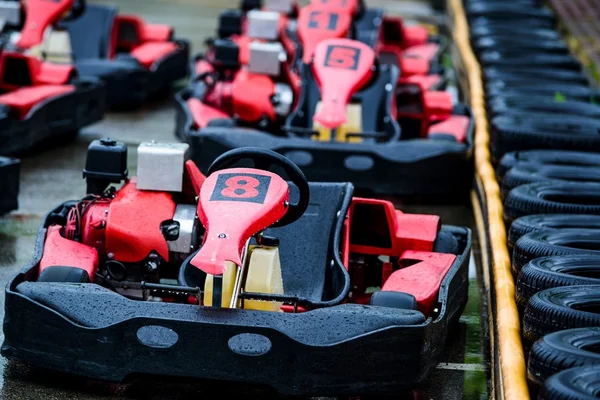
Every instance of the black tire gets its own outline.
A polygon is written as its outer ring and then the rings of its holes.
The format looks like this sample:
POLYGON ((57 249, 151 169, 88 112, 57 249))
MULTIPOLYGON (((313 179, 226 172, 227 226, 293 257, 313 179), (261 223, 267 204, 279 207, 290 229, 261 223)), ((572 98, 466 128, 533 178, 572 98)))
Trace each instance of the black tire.
POLYGON ((517 277, 515 299, 520 313, 522 313, 531 297, 540 291, 555 287, 581 285, 600 285, 600 258, 594 256, 569 255, 565 256, 554 256, 538 258, 532 260, 521 268, 517 277))
POLYGON ((600 230, 592 229, 564 229, 560 230, 532 232, 523 236, 516 242, 512 257, 512 268, 515 278, 523 266, 532 260, 540 257, 564 255, 586 255, 600 257, 600 230))
POLYGON ((523 216, 535 214, 585 214, 600 215, 600 185, 591 183, 555 182, 539 182, 519 186, 510 191, 504 201, 504 218, 508 229, 513 220, 523 216))
POLYGON ((470 3, 467 7, 466 12, 469 18, 484 17, 488 17, 497 20, 504 20, 510 23, 516 19, 521 19, 523 18, 535 20, 541 19, 544 20, 555 21, 555 15, 550 11, 544 8, 531 6, 528 6, 522 3, 517 4, 509 3, 498 3, 493 2, 489 3, 470 3))
POLYGON ((38 278, 38 282, 52 282, 75 283, 90 283, 90 278, 87 272, 81 268, 65 266, 48 266, 40 274, 38 278))
POLYGON ((600 167, 600 153, 571 151, 551 150, 530 150, 526 151, 517 151, 504 154, 497 167, 497 174, 500 181, 509 169, 515 166, 519 163, 537 163, 553 165, 588 166, 600 167))
POLYGON ((490 25, 486 26, 482 25, 478 26, 470 26, 470 37, 474 40, 484 37, 494 37, 498 36, 509 37, 518 37, 530 39, 547 40, 557 40, 561 39, 559 33, 552 29, 519 27, 495 24, 497 25, 490 25))
MULTIPOLYGON (((522 113, 550 113, 554 115, 566 115, 579 116, 591 118, 600 118, 600 106, 579 101, 571 101, 557 102, 553 100, 549 100, 542 96, 516 96, 497 96, 490 100, 487 105, 488 116, 493 117, 501 114, 522 113)), ((528 77, 523 77, 523 79, 528 79, 528 77)))
POLYGON ((497 81, 489 84, 485 86, 486 100, 490 101, 495 97, 508 95, 535 96, 541 97, 547 100, 551 100, 559 102, 568 101, 596 102, 599 98, 599 94, 597 90, 583 84, 561 83, 556 83, 540 84, 541 79, 532 78, 532 81, 537 81, 537 83, 524 83, 519 85, 518 83, 509 84, 497 81))
POLYGON ((510 169, 505 175, 501 183, 502 197, 505 198, 509 191, 518 186, 535 182, 550 181, 585 182, 600 183, 600 167, 578 166, 552 165, 536 164, 520 164, 510 169))
POLYGON ((518 218, 514 220, 510 227, 507 240, 509 251, 511 251, 518 240, 527 233, 534 232, 555 230, 562 229, 600 229, 600 215, 578 214, 535 214, 518 218))
POLYGON ((516 75, 526 77, 552 79, 558 83, 572 83, 589 84, 590 82, 588 78, 580 71, 576 71, 560 69, 547 69, 506 66, 495 66, 487 68, 483 72, 483 74, 485 81, 492 79, 501 79, 507 76, 514 76, 516 75))
POLYGON ((440 231, 437 236, 434 242, 433 247, 434 252, 451 254, 455 254, 455 255, 459 253, 459 245, 458 241, 454 235, 450 232, 446 231, 440 231))
POLYGON ((533 343, 544 336, 553 332, 568 329, 600 326, 600 286, 594 285, 578 286, 556 287, 539 292, 531 297, 525 310, 523 321, 523 343, 526 350, 530 349, 533 343))
POLYGON ((600 365, 600 327, 591 327, 587 328, 572 329, 555 332, 547 335, 533 344, 528 360, 527 369, 527 377, 532 386, 536 387, 540 387, 546 379, 555 374, 564 370, 576 367, 587 366, 600 365))
POLYGON ((541 40, 535 37, 531 38, 527 37, 520 40, 515 40, 505 36, 486 36, 473 41, 472 45, 477 53, 497 49, 504 49, 514 51, 523 51, 529 53, 541 51, 552 54, 569 54, 569 48, 562 40, 552 39, 541 40))
POLYGON ((490 122, 491 150, 495 159, 499 159, 505 154, 512 151, 517 151, 541 149, 567 150, 600 152, 600 136, 598 132, 600 128, 600 122, 591 118, 584 118, 569 116, 554 116, 529 114, 529 118, 522 115, 504 115, 493 117, 490 122))
POLYGON ((523 34, 526 35, 527 28, 531 31, 555 29, 554 22, 548 20, 542 19, 516 18, 512 18, 510 21, 494 19, 493 17, 477 17, 468 19, 471 29, 479 29, 483 27, 487 28, 492 32, 508 32, 512 29, 516 38, 523 30, 523 34), (521 29, 517 27, 523 27, 521 29))
POLYGON ((588 367, 586 366, 563 371, 549 378, 544 384, 543 389, 539 396, 539 400, 597 400, 600 389, 600 367, 588 367))
POLYGON ((577 71, 581 69, 581 63, 571 55, 534 54, 526 54, 517 51, 513 52, 507 51, 495 50, 491 51, 482 52, 479 56, 480 61, 484 67, 498 65, 523 66, 536 66, 542 68, 559 68, 577 71))
POLYGON ((406 293, 402 292, 382 291, 373 293, 370 300, 370 305, 374 306, 394 308, 399 309, 414 310, 418 310, 418 304, 415 297, 413 295, 406 293))

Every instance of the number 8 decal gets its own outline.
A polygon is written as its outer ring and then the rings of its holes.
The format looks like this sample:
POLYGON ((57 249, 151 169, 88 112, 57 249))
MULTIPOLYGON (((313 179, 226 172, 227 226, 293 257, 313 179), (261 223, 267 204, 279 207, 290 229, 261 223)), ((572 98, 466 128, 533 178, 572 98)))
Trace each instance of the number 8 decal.
POLYGON ((334 68, 355 70, 357 69, 360 56, 360 49, 355 47, 335 45, 330 45, 327 49, 324 64, 325 66, 334 68))
POLYGON ((210 201, 237 201, 258 203, 262 204, 264 201, 268 192, 271 179, 269 176, 255 174, 223 173, 218 176, 210 201))

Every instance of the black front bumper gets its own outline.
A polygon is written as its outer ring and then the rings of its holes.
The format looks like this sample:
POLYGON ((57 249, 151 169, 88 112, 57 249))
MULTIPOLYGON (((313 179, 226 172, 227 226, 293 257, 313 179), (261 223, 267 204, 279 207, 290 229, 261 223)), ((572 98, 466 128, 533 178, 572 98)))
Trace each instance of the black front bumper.
POLYGON ((181 304, 134 301, 94 284, 71 284, 34 282, 45 236, 45 229, 39 230, 33 262, 9 282, 6 289, 3 356, 54 370, 110 381, 122 381, 133 375, 145 374, 244 382, 267 385, 284 394, 297 395, 342 395, 395 393, 409 389, 423 380, 439 361, 450 328, 457 323, 467 300, 471 234, 468 229, 444 226, 444 230, 451 231, 460 243, 461 253, 444 279, 439 293, 436 318, 426 318, 418 311, 349 304, 343 304, 296 314, 230 309, 216 309, 181 304))
MULTIPOLYGON (((185 89, 176 94, 176 136, 181 140, 190 144, 193 159, 202 171, 206 172, 213 160, 226 151, 236 148, 248 146, 259 146, 279 152, 292 160, 302 169, 309 181, 338 182, 351 182, 358 190, 366 190, 382 194, 392 194, 402 196, 430 197, 447 201, 466 198, 472 186, 471 178, 474 172, 473 157, 473 125, 472 123, 466 144, 437 140, 410 140, 385 143, 329 143, 300 138, 276 136, 259 130, 240 128, 209 127, 199 130, 195 129, 192 117, 186 105, 186 101, 190 94, 185 89)), ((468 116, 470 112, 465 106, 462 112, 468 116)))
POLYGON ((12 155, 34 147, 42 142, 46 142, 76 133, 83 127, 99 121, 103 118, 105 106, 105 88, 101 82, 93 78, 80 78, 74 84, 76 88, 75 91, 51 98, 36 105, 23 120, 16 120, 8 114, 0 114, 0 155, 12 155))
POLYGON ((12 158, 0 157, 0 215, 18 208, 19 176, 20 178, 20 164, 19 160, 12 158))
POLYGON ((108 106, 116 107, 123 106, 136 106, 169 88, 172 83, 188 76, 189 72, 189 42, 182 40, 176 40, 178 50, 155 62, 151 69, 146 69, 131 57, 117 58, 113 60, 107 59, 84 59, 74 63, 81 76, 93 76, 103 81, 106 85, 107 95, 106 102, 108 106))

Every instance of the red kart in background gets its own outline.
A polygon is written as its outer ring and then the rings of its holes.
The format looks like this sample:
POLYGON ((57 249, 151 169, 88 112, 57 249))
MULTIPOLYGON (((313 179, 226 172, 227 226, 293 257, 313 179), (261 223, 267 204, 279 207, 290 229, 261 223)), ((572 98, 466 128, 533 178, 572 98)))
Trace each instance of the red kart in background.
POLYGON ((105 91, 101 82, 92 77, 81 76, 78 70, 71 65, 58 64, 41 60, 37 54, 44 38, 44 32, 66 19, 77 18, 85 5, 84 1, 65 0, 55 1, 29 0, 23 5, 19 2, 3 2, 0 6, 0 11, 6 17, 0 55, 0 155, 16 154, 44 141, 49 141, 71 136, 82 128, 102 119, 104 113, 105 91))
POLYGON ((278 152, 293 160, 312 181, 351 181, 359 189, 407 196, 462 197, 468 193, 472 169, 472 120, 467 106, 455 103, 450 93, 442 90, 444 79, 432 71, 440 45, 429 41, 423 29, 405 27, 400 19, 373 18, 381 24, 357 23, 374 11, 350 2, 341 7, 314 2, 303 8, 292 7, 281 11, 268 10, 228 11, 222 15, 218 39, 211 42, 207 53, 196 57, 193 65, 194 77, 189 87, 177 94, 178 109, 176 135, 191 146, 194 160, 203 172, 220 153, 234 148, 258 145, 278 152), (339 32, 303 15, 338 15, 331 19, 350 27, 339 32), (431 50, 410 53, 412 47, 431 50), (410 63, 427 67, 409 69, 410 63))
POLYGON ((203 175, 189 158, 188 144, 141 143, 137 153, 137 178, 128 177, 127 146, 107 138, 90 144, 83 176, 87 179, 87 194, 79 200, 66 202, 48 213, 38 234, 34 259, 7 285, 2 356, 60 371, 111 381, 121 381, 132 375, 149 374, 259 383, 291 395, 394 394, 423 381, 438 361, 449 331, 457 322, 467 300, 469 255, 472 236, 468 228, 444 226, 438 216, 405 214, 388 201, 356 197, 351 183, 309 183, 296 164, 278 153, 258 148, 240 148, 221 155, 203 175), (189 360, 200 360, 202 368, 193 367, 189 360))

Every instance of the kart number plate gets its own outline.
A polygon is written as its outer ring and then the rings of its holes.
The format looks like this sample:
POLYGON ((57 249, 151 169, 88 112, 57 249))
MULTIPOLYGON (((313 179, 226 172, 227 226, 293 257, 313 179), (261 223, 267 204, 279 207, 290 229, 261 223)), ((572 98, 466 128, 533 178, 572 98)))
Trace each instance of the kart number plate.
POLYGON ((223 173, 218 176, 210 201, 233 201, 250 202, 263 204, 267 195, 271 181, 271 177, 257 174, 249 174, 223 173))

